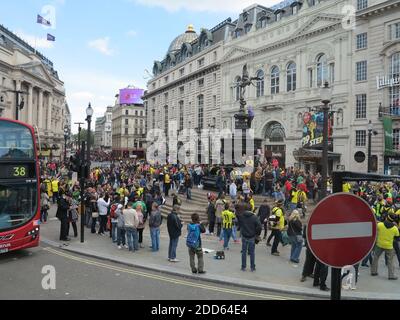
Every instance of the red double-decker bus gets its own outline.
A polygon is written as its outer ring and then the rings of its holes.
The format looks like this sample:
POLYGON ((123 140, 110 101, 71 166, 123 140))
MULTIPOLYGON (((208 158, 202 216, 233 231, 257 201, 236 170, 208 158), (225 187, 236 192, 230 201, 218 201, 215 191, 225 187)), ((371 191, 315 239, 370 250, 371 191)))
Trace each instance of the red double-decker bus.
POLYGON ((35 136, 33 127, 21 122, 8 119, 0 118, 0 254, 16 250, 39 246, 40 216, 39 165, 38 161, 35 136))

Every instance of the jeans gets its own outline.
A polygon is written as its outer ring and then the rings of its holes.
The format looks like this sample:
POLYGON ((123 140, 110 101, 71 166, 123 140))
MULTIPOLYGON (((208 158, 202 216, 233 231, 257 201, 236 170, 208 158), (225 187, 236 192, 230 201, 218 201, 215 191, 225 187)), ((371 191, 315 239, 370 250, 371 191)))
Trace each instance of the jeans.
POLYGON ((123 228, 121 228, 117 227, 117 245, 120 246, 122 244, 124 247, 126 244, 126 230, 123 228))
POLYGON ((138 251, 139 249, 138 240, 138 236, 137 229, 131 228, 127 227, 129 228, 125 228, 126 232, 129 251, 138 251))
POLYGON ((113 243, 116 243, 117 241, 117 222, 112 222, 111 224, 112 226, 111 231, 111 235, 113 243))
POLYGON ((160 229, 159 227, 157 228, 150 228, 150 232, 152 245, 152 252, 159 251, 160 235, 160 229))
POLYGON ((192 196, 191 193, 192 189, 188 187, 186 190, 187 198, 188 200, 192 200, 192 196))
POLYGON ((237 241, 237 226, 234 224, 232 228, 232 239, 235 241, 237 241))
POLYGON ((394 271, 395 267, 393 262, 395 254, 395 250, 393 249, 384 249, 377 246, 375 246, 373 253, 373 261, 371 267, 371 274, 377 274, 378 272, 378 262, 381 255, 384 251, 388 258, 387 259, 388 274, 389 278, 394 278, 395 276, 394 271))
POLYGON ((204 270, 204 264, 203 251, 200 247, 199 249, 188 248, 189 255, 190 261, 190 265, 191 269, 194 273, 196 271, 203 272, 204 270), (198 269, 196 269, 195 259, 195 255, 197 255, 198 261, 198 269))
POLYGON ((177 238, 170 238, 168 254, 168 259, 176 259, 176 250, 178 245, 179 237, 177 238))
POLYGON ((255 238, 248 238, 242 237, 242 270, 246 269, 247 259, 247 254, 249 251, 250 257, 251 270, 255 270, 255 238))
POLYGON ((299 262, 299 259, 301 252, 303 244, 303 240, 302 238, 299 242, 298 237, 294 235, 295 236, 289 236, 290 241, 291 245, 291 251, 290 260, 294 262, 299 262))
POLYGON ((47 210, 43 209, 41 209, 41 213, 40 220, 42 222, 47 222, 48 212, 47 210))
POLYGON ((223 229, 224 241, 224 249, 227 249, 229 246, 229 242, 230 238, 232 235, 232 229, 223 229))

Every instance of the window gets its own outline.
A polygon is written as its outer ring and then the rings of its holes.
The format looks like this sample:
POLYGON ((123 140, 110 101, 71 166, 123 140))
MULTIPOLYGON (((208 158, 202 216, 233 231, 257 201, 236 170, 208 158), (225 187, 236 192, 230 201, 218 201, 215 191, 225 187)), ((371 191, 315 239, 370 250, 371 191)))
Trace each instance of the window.
POLYGON ((356 49, 366 49, 367 47, 367 33, 361 33, 363 34, 358 34, 356 37, 356 49))
POLYGON ((357 10, 361 10, 367 8, 368 6, 368 0, 357 0, 357 10))
POLYGON ((356 95, 356 119, 365 119, 366 117, 366 94, 358 94, 360 95, 356 95))
POLYGON ((168 93, 165 93, 164 96, 164 102, 167 103, 168 101, 169 96, 168 93))
POLYGON ((164 79, 165 83, 168 83, 169 77, 167 75, 164 79))
POLYGON ((204 78, 200 79, 198 81, 198 87, 203 87, 204 85, 204 78))
POLYGON ((245 33, 249 33, 251 31, 252 25, 250 24, 246 24, 244 29, 245 31, 245 33))
POLYGON ((361 61, 356 63, 356 81, 363 81, 367 80, 367 61, 361 61))
POLYGON ((129 133, 129 129, 127 128, 125 128, 125 135, 128 135, 129 133))
POLYGON ((389 26, 389 39, 391 40, 400 39, 400 22, 393 24, 389 26))
POLYGON ((335 79, 334 74, 335 76, 335 65, 336 64, 333 63, 329 64, 329 82, 332 86, 334 83, 335 79))
POLYGON ((297 13, 298 9, 296 4, 295 6, 292 7, 292 13, 293 15, 297 13))
POLYGON ((215 94, 213 97, 213 107, 215 108, 217 105, 217 98, 215 94))
POLYGON ((184 128, 184 101, 180 101, 179 104, 179 129, 181 132, 184 128))
POLYGON ((139 125, 138 124, 138 119, 135 119, 135 126, 139 125))
POLYGON ((213 83, 216 83, 217 81, 217 75, 215 72, 213 75, 213 83))
POLYGON ((290 62, 287 68, 287 90, 288 92, 297 90, 296 89, 296 69, 296 65, 294 62, 290 62))
POLYGON ((308 71, 308 79, 309 87, 312 88, 313 86, 313 71, 314 70, 310 69, 308 71))
POLYGON ((198 127, 199 129, 203 129, 204 127, 204 97, 203 95, 199 95, 198 98, 198 127))
POLYGON ((265 86, 264 79, 264 72, 261 70, 259 70, 256 75, 260 80, 257 81, 256 86, 256 97, 259 97, 264 96, 264 90, 265 86))
POLYGON ((138 116, 138 112, 139 111, 135 110, 135 114, 136 118, 138 116))
POLYGON ((136 127, 134 130, 134 134, 137 135, 138 133, 138 129, 136 127))
POLYGON ((129 115, 129 110, 125 110, 125 115, 129 115))
POLYGON ((168 112, 168 106, 165 106, 164 109, 164 129, 166 132, 168 136, 168 115, 169 117, 168 112))
POLYGON ((323 86, 325 82, 329 80, 328 73, 328 68, 327 59, 325 54, 320 54, 317 59, 317 86, 319 87, 323 86))
POLYGON ((155 129, 155 109, 153 109, 152 112, 152 129, 155 129))
POLYGON ((182 68, 179 70, 180 76, 184 76, 185 72, 185 70, 186 69, 182 68))
POLYGON ((241 29, 236 29, 234 33, 234 37, 237 38, 241 36, 241 29))
POLYGON ((277 13, 276 14, 276 21, 279 21, 281 18, 281 12, 277 13))
POLYGON ((129 125, 129 119, 125 119, 125 125, 129 125))
POLYGON ((315 6, 316 2, 315 0, 310 0, 309 2, 309 6, 315 6))
MULTIPOLYGON (((390 59, 390 78, 399 78, 400 76, 400 52, 397 52, 392 55, 390 59)), ((398 86, 394 86, 389 88, 389 94, 390 104, 392 108, 397 108, 392 112, 398 113, 398 108, 400 105, 400 87, 398 86)))
POLYGON ((234 94, 235 101, 239 101, 240 99, 240 90, 241 92, 240 83, 240 79, 242 78, 238 77, 237 77, 235 81, 234 94))
POLYGON ((214 57, 214 61, 217 61, 218 57, 217 51, 214 51, 213 55, 214 57))
POLYGON ((183 95, 184 93, 184 86, 183 86, 179 88, 180 95, 183 95))
POLYGON ((364 130, 356 130, 356 146, 359 147, 365 147, 366 145, 366 131, 364 130))
POLYGON ((278 94, 279 92, 279 68, 276 66, 274 66, 271 70, 271 94, 278 94))
POLYGON ((393 148, 396 150, 400 150, 400 129, 394 129, 393 132, 393 148))
POLYGON ((198 61, 198 67, 200 68, 204 66, 205 60, 204 58, 200 59, 198 61))

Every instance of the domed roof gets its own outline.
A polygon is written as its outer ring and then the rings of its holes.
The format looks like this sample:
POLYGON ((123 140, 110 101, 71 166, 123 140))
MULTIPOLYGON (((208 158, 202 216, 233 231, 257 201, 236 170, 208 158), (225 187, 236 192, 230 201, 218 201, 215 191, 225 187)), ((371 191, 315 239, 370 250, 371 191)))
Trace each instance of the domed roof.
POLYGON ((194 29, 192 25, 189 25, 187 30, 184 34, 180 35, 173 40, 168 50, 168 54, 173 52, 180 51, 183 44, 186 43, 190 43, 193 41, 198 38, 198 36, 194 29))

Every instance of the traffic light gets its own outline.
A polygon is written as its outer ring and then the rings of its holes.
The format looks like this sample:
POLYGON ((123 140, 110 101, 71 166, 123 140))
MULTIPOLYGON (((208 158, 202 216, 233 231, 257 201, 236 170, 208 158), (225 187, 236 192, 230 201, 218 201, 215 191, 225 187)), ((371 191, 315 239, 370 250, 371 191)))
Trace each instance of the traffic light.
POLYGON ((70 170, 74 172, 78 172, 79 174, 80 168, 80 157, 79 159, 78 155, 74 155, 70 157, 70 170))

